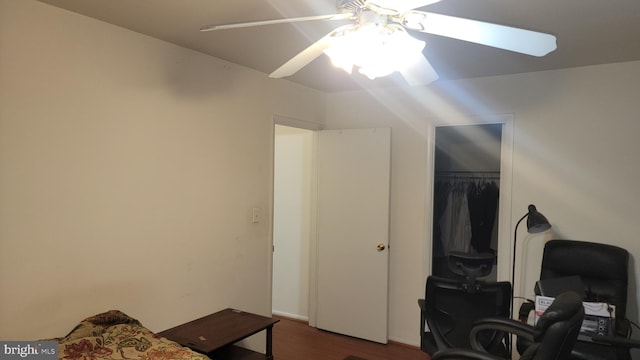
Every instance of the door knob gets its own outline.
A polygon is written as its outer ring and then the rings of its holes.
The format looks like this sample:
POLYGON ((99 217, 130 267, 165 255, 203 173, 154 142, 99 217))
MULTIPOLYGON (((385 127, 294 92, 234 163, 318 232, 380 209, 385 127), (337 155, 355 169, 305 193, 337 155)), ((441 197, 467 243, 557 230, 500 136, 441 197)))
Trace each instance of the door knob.
POLYGON ((386 245, 384 243, 380 243, 376 245, 378 246, 376 247, 378 252, 384 251, 386 249, 386 245))

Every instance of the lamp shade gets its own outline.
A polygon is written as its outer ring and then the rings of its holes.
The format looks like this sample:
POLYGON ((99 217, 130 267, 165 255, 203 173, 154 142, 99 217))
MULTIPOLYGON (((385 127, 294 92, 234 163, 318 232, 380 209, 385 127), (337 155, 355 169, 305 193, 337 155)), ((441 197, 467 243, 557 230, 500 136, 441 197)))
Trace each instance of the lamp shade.
POLYGON ((544 215, 537 211, 536 206, 532 204, 528 206, 527 228, 529 233, 538 233, 543 232, 551 228, 551 225, 544 215))

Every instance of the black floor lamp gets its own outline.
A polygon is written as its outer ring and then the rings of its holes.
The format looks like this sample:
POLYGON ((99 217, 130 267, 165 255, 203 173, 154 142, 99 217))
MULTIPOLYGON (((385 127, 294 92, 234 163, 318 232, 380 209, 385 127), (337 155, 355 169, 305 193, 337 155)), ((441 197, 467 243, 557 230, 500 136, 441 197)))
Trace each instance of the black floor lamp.
POLYGON ((515 268, 516 256, 517 234, 518 225, 527 217, 527 228, 529 233, 538 233, 543 232, 551 228, 551 225, 544 215, 537 211, 535 205, 531 204, 528 207, 528 212, 520 218, 515 227, 514 236, 514 242, 512 266, 512 276, 511 283, 512 287, 511 306, 511 314, 513 314, 513 310, 515 289, 515 268))

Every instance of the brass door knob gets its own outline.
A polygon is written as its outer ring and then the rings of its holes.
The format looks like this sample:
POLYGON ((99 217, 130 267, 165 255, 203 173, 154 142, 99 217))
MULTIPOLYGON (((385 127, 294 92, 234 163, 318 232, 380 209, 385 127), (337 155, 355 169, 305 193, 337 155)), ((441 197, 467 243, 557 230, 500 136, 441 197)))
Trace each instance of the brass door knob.
POLYGON ((378 246, 376 247, 378 252, 384 251, 386 249, 386 245, 384 243, 380 243, 376 245, 378 246))

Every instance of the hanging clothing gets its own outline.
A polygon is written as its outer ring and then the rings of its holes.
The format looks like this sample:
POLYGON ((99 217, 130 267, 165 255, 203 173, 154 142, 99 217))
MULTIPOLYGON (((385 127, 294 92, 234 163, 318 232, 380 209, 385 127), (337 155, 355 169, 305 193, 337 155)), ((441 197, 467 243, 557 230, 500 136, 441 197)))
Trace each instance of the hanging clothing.
POLYGON ((456 251, 468 253, 471 249, 471 233, 470 218, 467 199, 467 184, 461 182, 455 184, 449 194, 444 213, 440 220, 441 235, 446 254, 452 251, 456 251))
POLYGON ((462 178, 456 178, 436 181, 434 192, 434 204, 433 257, 440 257, 445 256, 451 251, 459 251, 467 253, 495 253, 495 223, 497 219, 497 210, 499 194, 499 186, 493 181, 481 181, 462 178))
POLYGON ((479 184, 473 183, 469 186, 468 200, 471 223, 472 238, 471 239, 471 246, 479 253, 496 253, 491 247, 492 243, 492 235, 497 212, 499 190, 496 183, 492 182, 479 184))
POLYGON ((441 228, 439 219, 441 219, 444 213, 448 201, 448 197, 451 190, 452 184, 448 182, 437 181, 435 184, 434 199, 434 205, 433 238, 433 256, 437 257, 441 257, 445 256, 445 245, 442 240, 441 228))

